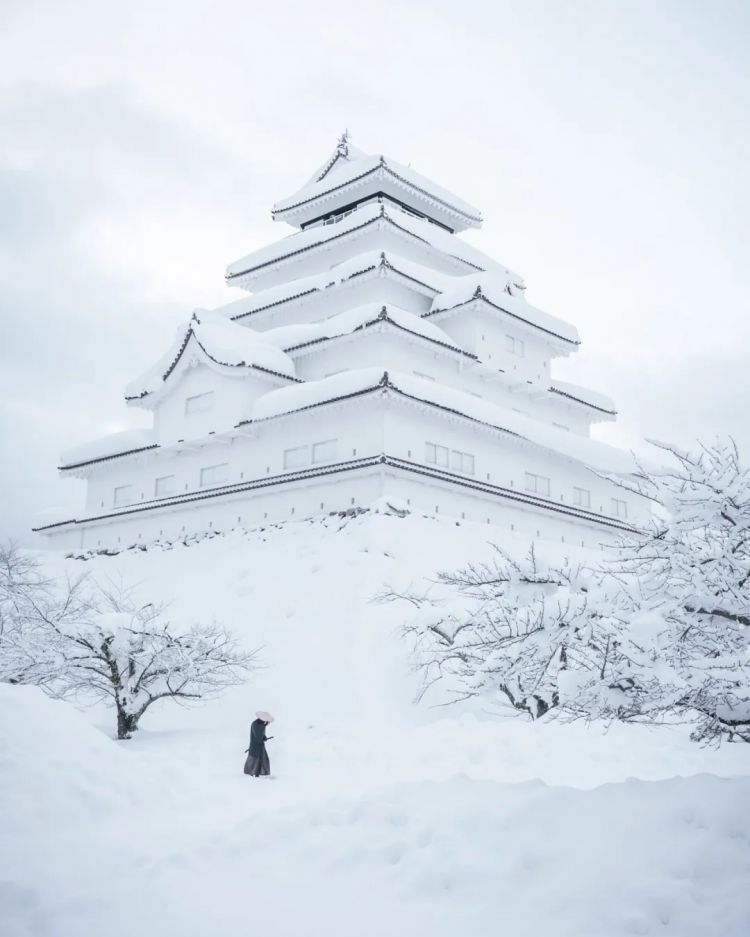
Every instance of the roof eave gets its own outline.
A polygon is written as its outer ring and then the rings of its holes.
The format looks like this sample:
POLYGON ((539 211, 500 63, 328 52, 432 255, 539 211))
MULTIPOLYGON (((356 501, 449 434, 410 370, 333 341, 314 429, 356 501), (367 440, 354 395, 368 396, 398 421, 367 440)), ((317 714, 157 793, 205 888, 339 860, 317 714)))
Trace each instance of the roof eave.
POLYGON ((308 198, 304 198, 304 190, 274 204, 271 217, 276 221, 280 220, 295 224, 303 224, 325 215, 327 211, 326 206, 342 198, 349 199, 355 190, 371 187, 377 188, 378 183, 388 183, 401 192, 408 192, 418 203, 429 207, 432 212, 451 220, 450 226, 455 232, 482 226, 482 213, 471 205, 464 209, 404 178, 382 159, 380 163, 360 175, 308 198))
POLYGON ((578 349, 581 343, 580 339, 574 340, 530 320, 517 313, 512 312, 500 305, 489 300, 479 292, 466 301, 454 305, 431 310, 424 315, 425 319, 444 314, 454 313, 460 310, 470 309, 477 311, 482 308, 481 303, 520 322, 538 335, 540 333, 544 336, 545 340, 566 355, 578 349))

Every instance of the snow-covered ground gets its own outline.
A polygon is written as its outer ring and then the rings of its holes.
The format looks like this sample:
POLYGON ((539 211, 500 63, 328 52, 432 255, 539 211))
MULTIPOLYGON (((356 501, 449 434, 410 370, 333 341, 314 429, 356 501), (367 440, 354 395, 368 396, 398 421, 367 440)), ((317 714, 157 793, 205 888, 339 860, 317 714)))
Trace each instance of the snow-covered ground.
POLYGON ((750 934, 750 753, 744 745, 702 748, 688 742, 688 730, 525 723, 474 709, 432 709, 411 704, 417 683, 397 628, 406 609, 368 601, 386 583, 402 587, 481 553, 493 529, 454 522, 369 514, 230 534, 200 543, 65 563, 69 570, 136 583, 144 597, 171 599, 176 619, 219 620, 260 652, 265 667, 220 699, 189 709, 157 703, 131 742, 112 741, 113 716, 102 710, 80 713, 32 688, 0 686, 0 933, 5 937, 123 937, 146 933, 167 937, 247 933, 353 935, 496 935, 505 931, 517 937, 620 937, 629 934, 731 937, 750 934), (255 708, 268 708, 277 715, 269 744, 274 780, 246 778, 241 772, 250 721, 255 708))

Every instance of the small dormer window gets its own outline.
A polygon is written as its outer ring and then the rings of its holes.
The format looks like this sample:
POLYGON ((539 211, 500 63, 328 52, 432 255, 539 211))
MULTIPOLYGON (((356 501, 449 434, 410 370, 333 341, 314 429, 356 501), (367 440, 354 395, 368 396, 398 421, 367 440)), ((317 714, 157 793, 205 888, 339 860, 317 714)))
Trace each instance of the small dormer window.
POLYGON ((187 397, 185 403, 185 414, 189 416, 200 413, 208 412, 213 409, 214 401, 214 391, 210 391, 193 396, 187 397))

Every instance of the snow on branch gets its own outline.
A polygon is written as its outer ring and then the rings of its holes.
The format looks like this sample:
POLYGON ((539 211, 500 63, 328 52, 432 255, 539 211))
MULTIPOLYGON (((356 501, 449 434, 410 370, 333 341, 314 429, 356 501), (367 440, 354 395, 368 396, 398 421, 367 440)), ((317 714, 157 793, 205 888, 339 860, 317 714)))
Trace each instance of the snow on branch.
POLYGON ((475 697, 500 697, 535 719, 554 711, 569 718, 609 718, 654 722, 690 719, 697 739, 727 738, 750 741, 750 472, 742 464, 734 441, 720 441, 689 452, 661 443, 658 447, 673 458, 673 465, 657 469, 638 468, 637 489, 657 502, 650 528, 622 539, 595 565, 541 564, 533 548, 519 561, 495 546, 488 560, 439 573, 432 589, 425 593, 389 591, 381 600, 407 599, 413 608, 403 629, 413 645, 415 665, 423 677, 422 696, 440 683, 450 702, 475 697))

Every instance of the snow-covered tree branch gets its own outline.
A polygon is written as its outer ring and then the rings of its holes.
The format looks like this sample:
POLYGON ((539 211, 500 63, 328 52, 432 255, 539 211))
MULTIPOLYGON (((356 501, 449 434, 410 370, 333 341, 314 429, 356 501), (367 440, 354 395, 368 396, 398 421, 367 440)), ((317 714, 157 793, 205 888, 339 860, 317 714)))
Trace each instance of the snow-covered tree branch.
POLYGON ((672 458, 675 466, 654 471, 640 467, 633 485, 656 503, 651 528, 624 540, 594 565, 540 564, 533 548, 521 562, 496 547, 490 560, 439 574, 430 592, 388 593, 382 599, 407 599, 418 611, 409 615, 404 631, 413 641, 416 663, 424 678, 423 691, 441 682, 452 700, 500 693, 516 709, 537 718, 555 709, 568 715, 654 721, 678 718, 697 719, 696 738, 727 736, 750 741, 750 474, 742 465, 732 441, 701 447, 691 454, 663 444, 658 447, 672 458))
POLYGON ((136 730, 144 713, 158 700, 190 701, 213 695, 242 680, 245 673, 251 669, 257 653, 241 651, 229 631, 216 625, 195 625, 189 631, 173 630, 165 605, 140 604, 129 590, 100 584, 86 578, 55 584, 43 578, 36 562, 12 546, 0 551, 0 611, 4 625, 0 638, 0 680, 37 684, 53 695, 87 697, 108 702, 116 709, 118 739, 128 738, 136 730))
POLYGON ((639 487, 659 505, 650 528, 645 537, 629 539, 611 565, 611 574, 618 577, 631 610, 627 638, 632 649, 642 693, 649 706, 658 711, 701 714, 696 734, 700 738, 722 735, 750 740, 750 471, 742 465, 735 443, 729 439, 689 452, 664 444, 655 444, 672 459, 673 467, 639 472, 639 487))
MULTIPOLYGON (((560 704, 560 675, 566 671, 601 673, 603 679, 609 672, 614 629, 618 623, 592 609, 592 590, 601 588, 587 568, 566 564, 556 567, 539 561, 534 548, 519 562, 495 545, 491 558, 483 563, 439 574, 435 589, 431 593, 402 595, 420 610, 410 617, 403 629, 413 642, 418 667, 424 675, 423 691, 441 681, 452 700, 498 693, 517 710, 537 718, 560 704)), ((396 592, 383 597, 397 598, 396 592)))

